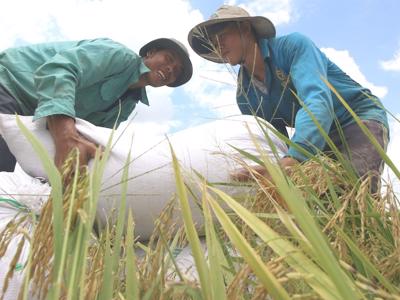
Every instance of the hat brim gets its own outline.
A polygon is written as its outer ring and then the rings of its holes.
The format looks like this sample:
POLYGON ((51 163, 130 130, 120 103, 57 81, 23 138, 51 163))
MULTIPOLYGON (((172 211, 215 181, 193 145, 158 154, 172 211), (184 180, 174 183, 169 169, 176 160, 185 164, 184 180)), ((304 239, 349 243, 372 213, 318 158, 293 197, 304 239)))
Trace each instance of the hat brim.
POLYGON ((207 35, 207 28, 212 25, 220 23, 236 21, 238 22, 249 21, 257 36, 257 38, 270 38, 275 37, 276 33, 275 27, 272 22, 268 19, 264 17, 260 16, 241 17, 221 18, 208 20, 201 23, 197 25, 191 29, 188 35, 188 41, 191 47, 197 54, 206 59, 218 63, 226 63, 212 48, 209 42, 209 38, 207 35))
POLYGON ((185 52, 179 44, 172 40, 167 38, 160 38, 152 41, 146 44, 140 49, 139 54, 140 56, 144 57, 149 50, 154 49, 170 49, 176 52, 181 60, 182 64, 182 71, 178 78, 172 83, 166 86, 173 87, 177 87, 184 84, 190 80, 192 76, 193 71, 193 67, 191 61, 187 52, 185 52))

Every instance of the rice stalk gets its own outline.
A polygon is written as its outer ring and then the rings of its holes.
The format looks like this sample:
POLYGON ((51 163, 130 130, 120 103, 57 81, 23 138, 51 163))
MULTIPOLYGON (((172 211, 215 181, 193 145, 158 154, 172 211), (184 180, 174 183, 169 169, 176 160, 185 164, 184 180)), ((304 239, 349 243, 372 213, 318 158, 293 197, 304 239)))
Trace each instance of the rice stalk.
MULTIPOLYGON (((54 238, 55 234, 53 225, 54 221, 52 196, 50 196, 40 213, 40 218, 35 230, 32 240, 31 248, 32 256, 30 274, 29 280, 33 283, 32 293, 40 298, 44 298, 48 293, 54 279, 55 274, 54 255, 54 238)), ((64 218, 64 228, 69 228, 73 230, 78 218, 78 211, 87 199, 88 192, 87 170, 83 169, 79 172, 75 192, 74 184, 67 185, 64 193, 63 208, 63 215, 67 216, 69 211, 70 219, 69 225, 64 218), (70 200, 73 200, 73 207, 70 207, 70 200), (71 195, 72 191, 75 194, 71 195)), ((63 168, 63 179, 73 183, 72 179, 75 173, 74 167, 77 155, 77 152, 73 152, 66 161, 63 168)), ((61 287, 65 294, 65 286, 63 283, 61 287)), ((68 230, 66 234, 71 233, 68 230)), ((64 256, 68 255, 65 252, 64 256)))

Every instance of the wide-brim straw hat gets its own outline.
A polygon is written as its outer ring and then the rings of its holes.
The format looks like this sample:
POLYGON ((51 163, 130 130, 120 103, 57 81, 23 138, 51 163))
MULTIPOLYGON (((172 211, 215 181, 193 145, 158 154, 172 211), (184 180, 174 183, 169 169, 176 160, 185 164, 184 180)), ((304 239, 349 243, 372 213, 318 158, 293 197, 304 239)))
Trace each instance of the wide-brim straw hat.
POLYGON ((181 60, 182 64, 182 72, 174 82, 168 85, 170 87, 176 87, 184 84, 190 80, 192 76, 193 70, 192 64, 189 55, 187 48, 183 44, 177 40, 173 38, 160 38, 153 40, 146 44, 140 49, 139 54, 140 56, 144 57, 149 50, 156 49, 170 49, 176 52, 181 60))
POLYGON ((210 16, 209 20, 202 22, 191 29, 188 35, 188 40, 191 47, 197 54, 206 59, 214 62, 221 63, 225 62, 213 49, 210 43, 210 38, 208 34, 207 28, 212 25, 219 23, 235 21, 240 22, 249 21, 258 39, 259 38, 268 38, 275 37, 276 31, 272 22, 268 19, 262 16, 252 16, 244 9, 237 6, 223 5, 213 14, 210 16))

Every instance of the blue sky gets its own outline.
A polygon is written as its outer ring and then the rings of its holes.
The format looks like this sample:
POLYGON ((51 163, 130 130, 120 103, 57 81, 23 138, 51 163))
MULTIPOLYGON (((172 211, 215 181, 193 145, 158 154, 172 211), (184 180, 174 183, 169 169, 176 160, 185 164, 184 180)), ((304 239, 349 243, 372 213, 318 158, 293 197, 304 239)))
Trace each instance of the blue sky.
MULTIPOLYGON (((361 84, 366 86, 379 96, 386 107, 395 115, 400 116, 400 27, 398 19, 400 8, 400 0, 237 0, 221 1, 197 0, 2 0, 0 14, 0 49, 26 44, 62 40, 74 40, 101 37, 109 37, 123 43, 137 52, 143 44, 157 37, 174 37, 187 44, 187 34, 192 27, 208 18, 221 4, 228 3, 243 6, 253 15, 262 15, 269 18, 275 23, 278 36, 297 31, 308 36, 336 63, 361 84)), ((235 100, 235 76, 233 71, 225 66, 207 62, 190 51, 194 67, 193 79, 187 84, 177 89, 165 88, 148 88, 150 108, 140 104, 135 112, 134 126, 151 134, 160 134, 172 132, 217 118, 239 113, 235 100)), ((396 163, 400 166, 400 123, 391 121, 392 137, 389 151, 396 163)))

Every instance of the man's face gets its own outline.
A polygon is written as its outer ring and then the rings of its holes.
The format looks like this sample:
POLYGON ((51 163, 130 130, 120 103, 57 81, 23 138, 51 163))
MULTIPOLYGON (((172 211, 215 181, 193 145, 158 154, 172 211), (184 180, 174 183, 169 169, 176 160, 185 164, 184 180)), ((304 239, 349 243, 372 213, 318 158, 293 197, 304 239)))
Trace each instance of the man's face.
POLYGON ((239 28, 236 24, 229 24, 220 31, 215 34, 211 37, 211 42, 216 51, 219 56, 223 58, 224 61, 232 65, 236 65, 240 63, 242 59, 243 47, 242 40, 239 28))
POLYGON ((148 55, 144 59, 144 64, 151 70, 146 74, 149 85, 154 87, 158 87, 171 84, 179 77, 181 73, 183 68, 181 60, 175 51, 167 49, 160 50, 153 50, 149 51, 148 55))

